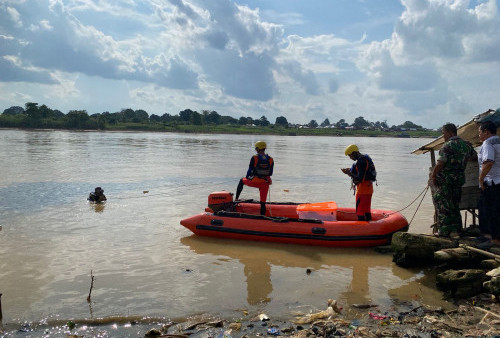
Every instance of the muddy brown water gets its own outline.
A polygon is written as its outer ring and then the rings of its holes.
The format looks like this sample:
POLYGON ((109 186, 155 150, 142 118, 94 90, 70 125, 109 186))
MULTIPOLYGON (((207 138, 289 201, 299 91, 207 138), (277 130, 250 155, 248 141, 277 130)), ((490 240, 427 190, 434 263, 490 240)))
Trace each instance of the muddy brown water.
MULTIPOLYGON (((242 309, 284 318, 296 310, 323 309, 328 298, 336 299, 340 304, 375 303, 389 306, 394 302, 415 300, 435 306, 445 305, 425 271, 400 269, 391 262, 392 256, 377 253, 370 249, 323 248, 280 244, 198 238, 179 224, 180 219, 203 211, 209 192, 223 190, 235 191, 239 178, 244 176, 256 141, 265 140, 276 163, 269 199, 274 201, 315 202, 333 200, 340 206, 352 206, 354 199, 348 179, 339 169, 353 164, 343 153, 345 146, 354 142, 374 160, 378 173, 378 182, 373 199, 373 208, 399 210, 412 202, 425 189, 430 158, 426 155, 414 155, 410 152, 429 141, 425 139, 257 136, 245 135, 206 135, 128 132, 84 132, 0 130, 0 196, 0 290, 2 294, 3 324, 30 322, 51 318, 81 318, 117 316, 143 316, 178 317, 198 313, 215 313, 230 317, 242 309), (85 199, 96 186, 104 188, 108 201, 102 205, 91 205, 85 199), (89 291, 91 270, 95 278, 91 305, 86 302, 89 291)), ((410 232, 429 233, 433 210, 430 196, 426 195, 410 227, 410 232)), ((245 187, 241 198, 258 198, 258 190, 245 187)), ((410 220, 419 201, 401 212, 410 220)))

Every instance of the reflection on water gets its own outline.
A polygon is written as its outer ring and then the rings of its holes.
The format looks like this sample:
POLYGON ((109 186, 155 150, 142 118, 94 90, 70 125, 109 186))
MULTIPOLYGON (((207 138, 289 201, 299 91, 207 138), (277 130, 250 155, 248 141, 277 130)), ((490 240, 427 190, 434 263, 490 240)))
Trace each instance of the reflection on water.
MULTIPOLYGON (((294 309, 304 305, 323 309, 328 298, 336 298, 343 307, 350 303, 374 303, 389 305, 396 301, 420 300, 428 304, 439 303, 440 294, 433 289, 432 274, 398 268, 391 261, 391 256, 378 254, 369 249, 341 249, 197 238, 179 224, 180 219, 203 211, 209 192, 224 190, 234 191, 239 180, 244 175, 256 141, 263 138, 276 162, 270 201, 312 202, 334 200, 341 206, 352 206, 354 201, 349 182, 339 169, 352 164, 342 151, 352 139, 329 137, 294 137, 251 135, 209 135, 153 133, 34 131, 0 130, 1 195, 0 212, 0 286, 4 322, 39 320, 48 316, 81 318, 89 316, 88 296, 91 269, 96 277, 92 299, 92 315, 96 317, 115 315, 156 315, 174 317, 203 312, 219 313, 231 317, 236 309, 246 308, 286 317, 294 309), (108 199, 105 204, 90 204, 86 199, 96 186, 102 186, 108 199)), ((373 199, 374 208, 398 210, 412 201, 426 185, 430 158, 409 153, 429 140, 360 138, 354 141, 376 162, 379 179, 373 199)), ((415 232, 429 232, 433 214, 431 196, 427 196, 409 230, 415 232)), ((243 190, 243 198, 258 198, 258 189, 243 190)), ((412 207, 402 212, 409 220, 416 209, 412 207)))
MULTIPOLYGON (((193 235, 181 238, 181 242, 197 254, 217 257, 221 260, 232 259, 242 263, 246 282, 247 302, 252 305, 257 305, 288 296, 278 289, 282 287, 278 281, 284 277, 280 276, 280 269, 295 270, 293 278, 298 279, 287 292, 306 293, 312 290, 318 293, 318 298, 313 303, 321 304, 330 296, 338 300, 340 304, 370 304, 389 305, 393 302, 418 300, 430 305, 449 306, 446 302, 440 300, 439 292, 424 293, 422 289, 428 289, 419 282, 425 277, 423 273, 400 268, 393 264, 391 255, 378 254, 371 249, 351 249, 313 248, 302 246, 253 242, 208 238, 193 235), (332 278, 316 278, 321 275, 328 276, 332 275, 332 278), (293 288, 305 288, 299 292, 293 288), (273 279, 277 285, 273 287, 273 279), (274 278, 273 273, 279 275, 274 278), (299 279, 307 283, 300 283, 299 279), (335 284, 329 287, 329 283, 335 284)), ((311 300, 310 294, 307 298, 311 300)))
POLYGON ((104 211, 106 203, 89 203, 90 208, 91 208, 97 213, 102 213, 104 211))

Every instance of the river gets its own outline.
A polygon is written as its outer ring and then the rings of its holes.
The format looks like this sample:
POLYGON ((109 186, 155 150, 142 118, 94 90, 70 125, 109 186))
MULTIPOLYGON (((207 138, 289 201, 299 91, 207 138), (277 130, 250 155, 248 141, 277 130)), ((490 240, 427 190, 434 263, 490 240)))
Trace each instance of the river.
MULTIPOLYGON (((31 322, 49 318, 80 318, 134 315, 176 317, 205 312, 233 318, 242 309, 271 316, 285 316, 304 306, 323 309, 328 298, 336 299, 343 306, 354 303, 375 303, 389 306, 393 303, 418 301, 429 305, 444 305, 440 295, 425 271, 401 269, 391 262, 392 256, 377 253, 370 249, 324 248, 279 244, 197 238, 179 224, 181 219, 204 210, 209 192, 223 190, 235 191, 238 181, 245 174, 256 140, 267 141, 268 153, 276 159, 270 201, 315 202, 333 200, 340 206, 353 206, 354 198, 348 179, 339 169, 351 166, 352 161, 342 153, 348 144, 355 143, 374 160, 378 174, 372 208, 400 210, 412 203, 426 187, 430 156, 410 154, 430 139, 318 137, 184 134, 139 132, 89 132, 0 130, 0 227, 0 290, 2 294, 3 324, 31 322), (102 186, 108 199, 104 205, 90 205, 85 198, 97 186, 102 186), (90 290, 91 272, 95 276, 90 305, 86 300, 90 290)), ((410 225, 410 232, 429 233, 433 217, 431 197, 427 193, 410 225)), ((421 198, 401 212, 411 221, 421 198)), ((245 186, 241 198, 258 198, 258 190, 245 186)))

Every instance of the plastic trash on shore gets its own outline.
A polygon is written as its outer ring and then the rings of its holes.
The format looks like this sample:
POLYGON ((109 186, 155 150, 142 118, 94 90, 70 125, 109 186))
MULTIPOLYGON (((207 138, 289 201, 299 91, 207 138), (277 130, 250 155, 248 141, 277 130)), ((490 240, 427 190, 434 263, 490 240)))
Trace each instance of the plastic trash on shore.
POLYGON ((374 319, 377 320, 383 320, 387 318, 387 316, 386 315, 376 314, 375 314, 371 312, 369 312, 369 316, 374 319))
POLYGON ((217 338, 232 338, 232 337, 229 332, 225 331, 221 331, 217 336, 217 338))
POLYGON ((267 330, 267 334, 269 335, 278 336, 280 335, 280 331, 278 329, 274 328, 270 328, 267 330))
POLYGON ((265 314, 261 314, 258 316, 260 321, 268 321, 271 319, 265 314))

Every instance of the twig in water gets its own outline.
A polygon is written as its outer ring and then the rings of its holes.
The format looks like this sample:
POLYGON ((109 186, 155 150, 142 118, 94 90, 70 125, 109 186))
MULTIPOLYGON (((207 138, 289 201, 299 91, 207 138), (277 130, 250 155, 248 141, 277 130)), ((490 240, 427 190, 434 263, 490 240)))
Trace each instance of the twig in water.
POLYGON ((92 269, 91 272, 91 283, 88 297, 87 298, 87 302, 90 303, 91 299, 91 293, 93 288, 94 278, 95 278, 92 272, 92 269))

